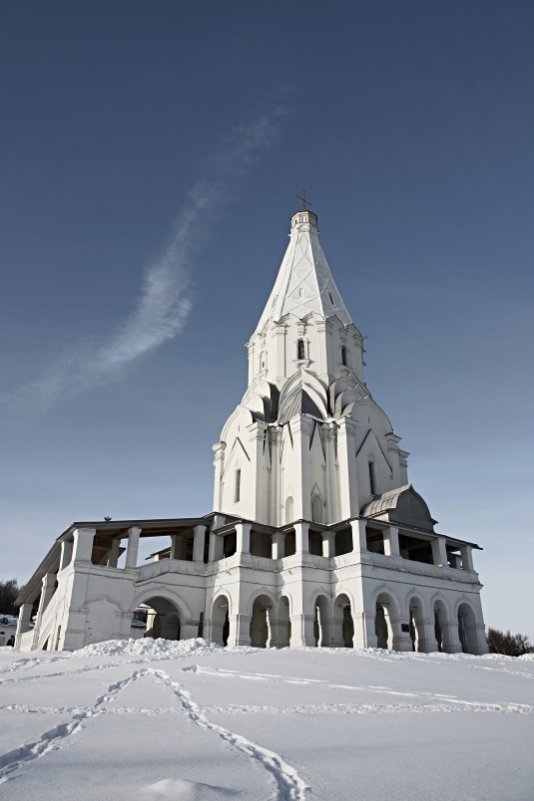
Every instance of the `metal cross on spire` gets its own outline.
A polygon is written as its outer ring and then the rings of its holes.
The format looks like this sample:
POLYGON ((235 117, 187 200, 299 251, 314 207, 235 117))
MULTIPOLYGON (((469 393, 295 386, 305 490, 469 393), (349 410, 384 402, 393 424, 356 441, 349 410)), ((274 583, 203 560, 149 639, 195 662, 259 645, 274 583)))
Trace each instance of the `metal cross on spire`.
POLYGON ((297 195, 297 199, 301 201, 302 205, 302 210, 307 211, 311 206, 311 205, 307 198, 306 194, 306 190, 303 189, 302 194, 302 195, 303 196, 297 195))

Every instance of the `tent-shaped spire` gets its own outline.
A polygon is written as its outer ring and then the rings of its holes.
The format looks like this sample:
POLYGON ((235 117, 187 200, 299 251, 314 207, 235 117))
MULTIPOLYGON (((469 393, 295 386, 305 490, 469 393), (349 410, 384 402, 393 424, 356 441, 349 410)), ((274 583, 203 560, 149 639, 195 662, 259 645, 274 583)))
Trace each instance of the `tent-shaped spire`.
POLYGON ((289 313, 301 319, 314 311, 325 318, 336 315, 344 325, 349 325, 352 321, 335 283, 319 240, 318 221, 317 215, 309 210, 301 210, 293 215, 291 219, 290 241, 272 291, 255 331, 260 332, 268 321, 277 321, 289 313))

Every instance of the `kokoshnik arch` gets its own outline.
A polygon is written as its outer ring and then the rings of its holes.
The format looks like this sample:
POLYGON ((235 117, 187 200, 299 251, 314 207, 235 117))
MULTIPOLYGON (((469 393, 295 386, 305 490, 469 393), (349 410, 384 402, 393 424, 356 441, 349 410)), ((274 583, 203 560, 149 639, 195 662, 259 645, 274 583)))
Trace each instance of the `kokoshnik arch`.
POLYGON ((307 208, 292 215, 289 244, 272 291, 248 346, 249 379, 244 397, 225 423, 215 451, 214 512, 198 518, 76 522, 61 534, 19 596, 20 612, 16 643, 19 649, 75 649, 96 641, 130 637, 133 612, 143 603, 149 608, 145 634, 172 638, 201 636, 228 645, 381 647, 405 650, 483 653, 487 650, 480 596, 481 585, 471 559, 476 544, 436 532, 427 504, 407 480, 407 458, 386 414, 375 402, 364 380, 363 339, 338 291, 320 243, 317 216, 307 208), (150 562, 137 565, 139 538, 169 536, 169 546, 153 554, 150 562))

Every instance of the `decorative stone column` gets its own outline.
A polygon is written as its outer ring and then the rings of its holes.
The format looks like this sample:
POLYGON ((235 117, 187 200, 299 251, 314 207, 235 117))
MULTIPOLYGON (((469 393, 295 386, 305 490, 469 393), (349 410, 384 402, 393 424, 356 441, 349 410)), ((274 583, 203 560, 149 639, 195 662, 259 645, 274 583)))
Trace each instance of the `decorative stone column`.
POLYGON ((396 557, 400 556, 399 541, 399 532, 397 527, 392 526, 384 531, 384 555, 396 557))
POLYGON ((431 541, 431 544, 433 560, 435 566, 448 567, 448 562, 446 548, 446 541, 442 537, 438 537, 438 538, 431 541))
POLYGON ((284 550, 285 534, 281 531, 276 531, 272 536, 272 559, 275 560, 284 558, 285 553, 284 550))
POLYGON ((462 649, 458 631, 458 624, 457 620, 453 620, 441 624, 443 651, 447 653, 460 653, 462 649))
POLYGON ((461 547, 462 570, 474 572, 474 568, 472 554, 472 546, 466 544, 461 547))
POLYGON ((315 637, 314 628, 315 614, 307 615, 295 614, 291 616, 291 632, 290 647, 315 646, 315 637))
POLYGON ((91 562, 93 544, 96 530, 91 528, 78 528, 73 533, 74 538, 73 557, 73 562, 91 562))
POLYGON ((411 651, 413 647, 411 637, 409 631, 403 631, 401 626, 409 626, 409 623, 405 623, 399 622, 394 624, 392 620, 391 625, 393 630, 392 637, 392 644, 391 646, 393 650, 402 652, 411 651))
POLYGON ((205 538, 206 526, 200 524, 194 527, 193 559, 194 562, 203 562, 204 558, 205 538))
POLYGON ((128 529, 128 541, 125 566, 126 569, 135 569, 137 566, 137 562, 140 536, 142 532, 141 528, 137 526, 134 526, 128 529))
POLYGON ((107 567, 116 568, 118 563, 118 560, 120 555, 121 539, 117 537, 113 538, 110 549, 108 553, 107 560, 107 567))
POLYGON ((365 611, 359 614, 352 613, 354 628, 353 644, 355 649, 362 649, 372 647, 377 648, 377 638, 375 628, 375 620, 376 612, 365 611))
POLYGON ((250 615, 240 614, 233 615, 229 615, 229 631, 228 644, 229 646, 250 645, 250 615))
POLYGON ((335 532, 323 532, 322 537, 322 553, 323 557, 330 558, 335 557, 335 532))
POLYGON ((22 636, 26 632, 30 631, 31 618, 33 607, 33 602, 27 602, 20 607, 15 640, 15 648, 19 648, 22 636))
POLYGON ((286 644, 283 640, 283 623, 275 616, 276 612, 272 607, 267 610, 267 619, 270 635, 268 643, 268 647, 280 647, 286 644))
POLYGON ((295 536, 296 554, 305 554, 309 553, 309 523, 305 522, 299 522, 294 524, 295 536))
POLYGON ((55 591, 56 575, 55 573, 47 572, 42 579, 42 587, 36 619, 34 631, 33 644, 33 648, 37 648, 40 632, 42 617, 55 591))
POLYGON ((350 525, 352 530, 353 546, 353 553, 359 554, 367 551, 366 528, 366 520, 363 519, 350 520, 350 525))
POLYGON ((241 522, 236 524, 235 528, 236 530, 236 552, 248 554, 250 553, 250 538, 251 524, 241 522))
POLYGON ((208 561, 210 562, 217 561, 221 559, 223 554, 223 548, 224 546, 223 537, 218 535, 214 532, 210 532, 209 549, 208 561))
POLYGON ((73 540, 63 540, 61 543, 61 549, 59 571, 60 572, 69 565, 72 559, 73 549, 74 544, 73 540))
POLYGON ((434 620, 432 619, 425 618, 420 623, 418 631, 418 651, 425 653, 428 653, 437 651, 437 645, 434 628, 434 620))

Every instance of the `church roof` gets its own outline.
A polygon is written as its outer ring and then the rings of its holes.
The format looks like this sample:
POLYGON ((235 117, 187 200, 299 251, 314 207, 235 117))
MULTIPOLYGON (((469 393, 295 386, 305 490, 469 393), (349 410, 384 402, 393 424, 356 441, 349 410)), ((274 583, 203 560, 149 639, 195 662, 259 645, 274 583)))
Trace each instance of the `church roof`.
POLYGON ((273 289, 255 331, 261 331, 269 321, 278 321, 287 314, 291 314, 301 319, 314 312, 326 317, 337 316, 343 325, 350 325, 352 320, 337 288, 319 240, 318 220, 317 215, 306 209, 294 214, 291 219, 290 241, 280 267, 273 289))
POLYGON ((425 529, 432 530, 434 525, 437 521, 432 518, 426 503, 420 494, 416 492, 410 483, 388 491, 376 497, 362 508, 361 513, 363 517, 377 517, 387 513, 391 522, 403 523, 425 529))

